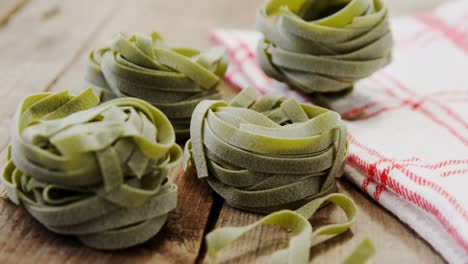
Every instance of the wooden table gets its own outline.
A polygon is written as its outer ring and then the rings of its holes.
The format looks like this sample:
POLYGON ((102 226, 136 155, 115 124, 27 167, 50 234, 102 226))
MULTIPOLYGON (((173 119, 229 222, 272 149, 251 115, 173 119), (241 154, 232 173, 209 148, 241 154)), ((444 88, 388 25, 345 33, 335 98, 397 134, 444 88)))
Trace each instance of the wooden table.
MULTIPOLYGON (((12 114, 21 98, 32 93, 69 89, 76 92, 82 88, 83 66, 84 59, 90 49, 102 45, 117 32, 136 32, 147 33, 153 30, 159 30, 172 45, 200 48, 208 46, 208 32, 215 27, 251 28, 254 22, 256 8, 261 4, 262 0, 207 0, 187 1, 137 0, 133 1, 95 0, 64 1, 54 0, 0 0, 0 78, 2 86, 0 90, 0 131, 1 166, 5 164, 6 151, 12 114)), ((0 263, 181 263, 208 262, 202 237, 215 227, 249 224, 259 219, 259 215, 239 211, 224 204, 222 200, 211 192, 207 185, 197 179, 193 171, 185 174, 180 167, 171 176, 179 188, 179 204, 161 233, 144 245, 130 249, 116 252, 100 252, 83 247, 73 239, 53 234, 45 230, 22 209, 5 200, 0 200, 0 263)), ((371 263, 443 263, 442 259, 433 249, 408 227, 344 179, 339 184, 340 191, 352 197, 359 206, 359 217, 353 230, 339 237, 313 248, 311 254, 313 263, 334 263, 340 261, 366 236, 370 236, 377 248, 377 255, 372 259, 371 263)), ((288 236, 285 232, 273 227, 257 228, 222 254, 221 262, 240 263, 266 262, 268 254, 286 245, 288 236)), ((390 7, 399 12, 408 12, 415 5, 427 7, 441 0, 400 1, 388 0, 390 7)), ((343 218, 338 209, 330 206, 320 211, 313 224, 335 221, 343 218)), ((223 84, 223 90, 228 98, 233 94, 232 89, 223 84)))

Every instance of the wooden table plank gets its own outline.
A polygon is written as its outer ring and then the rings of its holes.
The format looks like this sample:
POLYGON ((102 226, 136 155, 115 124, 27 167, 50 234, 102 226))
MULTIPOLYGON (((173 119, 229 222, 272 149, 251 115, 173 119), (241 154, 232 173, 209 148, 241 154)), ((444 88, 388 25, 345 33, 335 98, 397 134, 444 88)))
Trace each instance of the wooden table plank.
POLYGON ((0 0, 0 28, 5 25, 10 18, 17 12, 21 9, 21 7, 29 0, 0 0))

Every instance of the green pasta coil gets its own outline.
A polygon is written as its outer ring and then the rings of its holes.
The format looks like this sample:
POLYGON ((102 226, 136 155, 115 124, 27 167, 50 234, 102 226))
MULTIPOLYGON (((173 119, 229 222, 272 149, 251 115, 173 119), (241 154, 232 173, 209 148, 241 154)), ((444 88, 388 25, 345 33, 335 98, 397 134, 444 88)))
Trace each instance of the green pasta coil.
POLYGON ((263 33, 264 37, 258 44, 257 51, 259 64, 266 74, 307 94, 312 94, 318 97, 346 95, 351 90, 355 82, 369 76, 390 62, 393 43, 392 35, 389 26, 387 9, 380 0, 329 0, 325 1, 303 0, 288 1, 284 0, 271 0, 257 12, 257 29, 263 33))
POLYGON ((166 116, 151 105, 139 99, 133 98, 123 98, 112 100, 97 106, 99 99, 90 88, 75 97, 66 92, 34 94, 24 99, 19 106, 14 117, 14 122, 7 164, 4 169, 2 181, 9 199, 17 205, 22 205, 34 218, 48 229, 56 233, 76 236, 81 242, 90 247, 99 249, 110 250, 130 247, 145 242, 159 232, 166 220, 168 213, 176 207, 177 189, 168 178, 168 173, 171 168, 182 156, 182 150, 175 142, 174 130, 166 116))
POLYGON ((184 164, 188 166, 190 160, 194 164, 199 178, 206 178, 210 186, 232 206, 253 212, 268 213, 283 209, 296 209, 308 202, 327 195, 336 191, 335 179, 341 176, 347 153, 347 134, 345 125, 338 114, 326 109, 308 104, 300 104, 293 97, 284 101, 281 94, 271 93, 261 97, 252 89, 245 89, 229 103, 217 100, 205 100, 196 107, 191 122, 191 139, 186 145, 184 164))
MULTIPOLYGON (((277 251, 270 256, 270 263, 306 264, 309 263, 310 253, 310 248, 318 243, 322 242, 341 234, 349 230, 355 221, 357 214, 357 207, 353 200, 343 194, 333 193, 321 198, 316 199, 304 205, 296 211, 286 210, 282 210, 269 214, 258 221, 247 226, 235 227, 225 227, 217 229, 206 235, 207 254, 213 259, 217 259, 219 252, 227 248, 235 241, 248 232, 259 226, 268 225, 277 225, 289 231, 291 235, 288 247, 277 251), (314 229, 309 221, 320 207, 328 203, 333 203, 339 207, 345 214, 347 218, 346 222, 330 224, 314 229), (316 239, 320 237, 320 242, 316 239)), ((370 239, 366 237, 341 264, 362 264, 375 254, 375 248, 370 239)))
POLYGON ((128 37, 122 34, 117 34, 112 40, 109 46, 91 51, 88 58, 87 70, 85 76, 86 85, 90 85, 96 89, 104 100, 115 97, 136 97, 149 102, 165 113, 170 120, 174 127, 178 140, 186 140, 189 136, 190 117, 196 105, 204 99, 219 99, 220 95, 216 88, 217 85, 226 72, 228 61, 224 48, 214 47, 202 52, 190 49, 168 47, 158 33, 153 33, 149 36, 135 35, 128 37))

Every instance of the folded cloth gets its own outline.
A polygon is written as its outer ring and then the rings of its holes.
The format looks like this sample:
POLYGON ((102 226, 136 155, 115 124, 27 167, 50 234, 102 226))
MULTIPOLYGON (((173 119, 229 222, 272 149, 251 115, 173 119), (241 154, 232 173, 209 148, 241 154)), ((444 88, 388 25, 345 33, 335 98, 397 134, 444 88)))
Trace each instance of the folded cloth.
MULTIPOLYGON (((468 0, 448 1, 432 12, 394 19, 391 23, 396 43, 393 61, 389 66, 370 77, 357 83, 354 91, 345 97, 332 102, 330 106, 348 119, 347 124, 349 130, 350 154, 345 167, 345 176, 411 227, 429 243, 450 263, 468 263, 468 197, 467 190, 468 181, 468 0)), ((211 33, 212 42, 223 45, 228 49, 231 60, 225 79, 239 89, 253 87, 260 92, 279 91, 307 103, 307 97, 266 76, 259 67, 256 60, 255 47, 261 36, 259 32, 219 29, 211 33)))

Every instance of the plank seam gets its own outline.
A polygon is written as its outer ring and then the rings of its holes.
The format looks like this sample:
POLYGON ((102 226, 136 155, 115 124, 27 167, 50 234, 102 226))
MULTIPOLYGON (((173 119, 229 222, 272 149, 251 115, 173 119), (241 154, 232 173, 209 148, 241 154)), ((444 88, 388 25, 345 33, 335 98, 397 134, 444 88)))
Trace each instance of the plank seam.
POLYGON ((25 5, 29 0, 20 0, 19 2, 14 5, 11 9, 6 12, 4 16, 0 18, 0 28, 4 27, 12 17, 20 11, 25 5))
POLYGON ((203 263, 204 258, 205 260, 206 252, 206 245, 205 236, 210 232, 215 229, 216 223, 218 222, 220 213, 222 209, 224 204, 225 204, 223 199, 218 195, 214 193, 213 196, 213 203, 208 216, 208 220, 203 232, 203 237, 201 245, 194 263, 199 264, 203 263))

